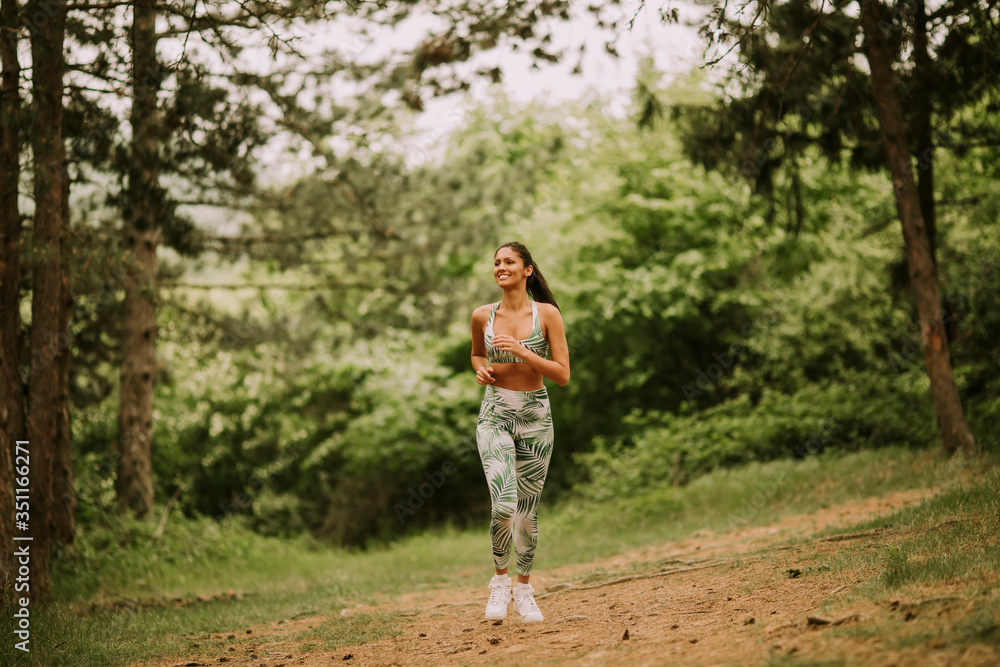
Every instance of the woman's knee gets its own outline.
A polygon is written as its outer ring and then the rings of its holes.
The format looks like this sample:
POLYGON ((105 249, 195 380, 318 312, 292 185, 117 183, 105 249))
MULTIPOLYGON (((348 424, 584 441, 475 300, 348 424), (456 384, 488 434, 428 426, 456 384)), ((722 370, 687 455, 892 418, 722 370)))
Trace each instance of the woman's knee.
POLYGON ((516 512, 516 502, 506 501, 501 500, 493 503, 492 506, 492 516, 494 520, 506 522, 512 521, 516 512))

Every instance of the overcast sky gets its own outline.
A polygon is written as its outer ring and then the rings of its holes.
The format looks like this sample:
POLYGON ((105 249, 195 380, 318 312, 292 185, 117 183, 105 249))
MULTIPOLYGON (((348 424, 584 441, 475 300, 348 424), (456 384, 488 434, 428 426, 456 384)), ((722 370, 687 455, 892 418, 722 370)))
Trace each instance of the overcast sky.
MULTIPOLYGON (((683 23, 697 22, 705 10, 690 3, 672 3, 681 13, 682 25, 663 23, 659 13, 666 1, 643 6, 635 0, 623 0, 620 9, 623 20, 615 32, 597 27, 595 17, 580 3, 574 3, 575 12, 571 20, 552 22, 553 41, 548 50, 566 52, 560 63, 532 67, 532 59, 526 52, 500 47, 481 53, 460 67, 467 72, 499 65, 504 73, 502 88, 516 103, 537 100, 552 105, 597 93, 608 101, 607 113, 624 115, 634 86, 638 65, 643 56, 652 55, 659 70, 670 76, 689 72, 705 62, 696 28, 683 23), (580 74, 571 73, 579 61, 579 46, 586 44, 580 74), (613 58, 604 47, 611 40, 619 55, 613 58), (627 19, 634 19, 629 29, 627 19)), ((334 48, 348 60, 375 62, 390 55, 411 51, 429 34, 435 18, 417 14, 394 29, 344 17, 336 21, 297 25, 295 47, 309 58, 334 48)), ((406 142, 404 149, 413 165, 439 155, 445 146, 447 135, 464 124, 464 112, 489 99, 495 92, 481 76, 468 93, 425 99, 425 110, 415 118, 418 134, 406 142)), ((262 182, 277 183, 288 182, 304 176, 319 165, 320 159, 305 148, 295 159, 267 150, 260 158, 267 164, 261 175, 262 182)), ((243 67, 265 71, 276 65, 269 48, 263 43, 246 49, 240 59, 243 67)), ((198 212, 202 222, 224 233, 236 232, 239 216, 228 217, 224 222, 209 211, 198 212)), ((342 82, 325 84, 327 94, 344 94, 347 89, 342 82)), ((164 58, 176 57, 168 44, 161 44, 164 58)), ((291 59, 285 63, 301 66, 302 62, 291 59)), ((283 141, 272 147, 279 151, 283 141)))
MULTIPOLYGON (((659 16, 659 3, 644 7, 633 1, 622 3, 623 14, 635 18, 632 28, 622 25, 614 32, 598 28, 594 17, 586 11, 577 11, 570 22, 554 23, 552 51, 565 50, 566 56, 558 63, 532 68, 532 60, 526 52, 496 49, 481 56, 472 66, 500 64, 504 72, 503 87, 512 100, 523 102, 538 100, 551 104, 580 98, 594 91, 610 99, 609 112, 620 116, 625 112, 634 85, 639 60, 652 54, 658 68, 668 75, 682 74, 697 67, 704 61, 696 28, 662 22, 659 16), (586 45, 581 74, 571 73, 578 62, 578 50, 581 44, 586 45), (605 50, 605 42, 613 41, 619 56, 614 58, 605 50)), ((428 130, 430 137, 439 136, 461 123, 460 115, 450 111, 475 104, 477 96, 483 97, 487 87, 482 83, 464 97, 456 95, 429 101, 417 125, 428 130)), ((685 5, 681 18, 694 19, 704 12, 691 5, 685 5)))
MULTIPOLYGON (((618 8, 623 19, 615 31, 599 28, 593 15, 580 3, 574 3, 574 13, 570 21, 551 21, 553 41, 548 47, 549 52, 565 52, 562 62, 535 67, 527 49, 514 50, 501 46, 482 53, 456 67, 462 74, 499 66, 504 71, 502 86, 508 97, 516 102, 539 100, 551 105, 597 93, 608 101, 607 113, 624 115, 634 86, 639 61, 652 54, 658 68, 668 76, 688 72, 705 62, 695 26, 663 23, 659 13, 668 0, 645 5, 635 0, 624 0, 618 8), (619 56, 610 55, 604 46, 611 40, 619 56), (579 62, 582 74, 571 73, 579 62), (580 46, 586 47, 580 63, 580 46)), ((411 52, 431 33, 437 18, 418 12, 394 29, 343 16, 334 23, 299 24, 296 46, 301 52, 318 56, 325 49, 335 49, 346 59, 357 62, 373 62, 411 52)), ((496 93, 483 77, 468 77, 476 82, 468 93, 424 99, 424 109, 414 121, 419 134, 406 142, 404 149, 413 165, 437 155, 446 142, 445 137, 464 123, 464 111, 486 101, 496 93)), ((301 160, 279 161, 270 175, 277 180, 297 179, 310 169, 310 158, 303 153, 301 160)), ((681 14, 682 22, 694 22, 704 15, 704 7, 674 2, 681 14)), ((269 50, 247 50, 248 56, 265 68, 273 66, 269 50)), ((341 95, 350 91, 350 84, 339 82, 331 85, 328 94, 341 95)))

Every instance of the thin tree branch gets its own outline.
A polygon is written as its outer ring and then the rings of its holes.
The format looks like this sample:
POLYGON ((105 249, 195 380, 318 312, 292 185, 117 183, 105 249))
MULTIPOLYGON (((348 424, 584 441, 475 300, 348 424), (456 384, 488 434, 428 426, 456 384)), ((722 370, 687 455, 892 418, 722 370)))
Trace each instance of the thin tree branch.
MULTIPOLYGON (((758 26, 757 21, 761 16, 766 14, 767 2, 756 2, 756 11, 748 26, 744 27, 740 26, 740 33, 735 43, 720 56, 716 59, 710 60, 702 67, 710 67, 719 63, 735 49, 743 44, 746 38, 753 34, 758 26)), ((723 4, 721 11, 724 19, 725 11, 728 7, 728 1, 723 4)), ((745 7, 749 4, 749 0, 742 5, 745 7)))
POLYGON ((172 281, 166 281, 158 284, 159 288, 174 289, 201 289, 205 290, 220 289, 236 290, 247 289, 273 289, 291 291, 305 291, 352 288, 373 289, 387 289, 387 285, 360 282, 356 283, 320 283, 308 285, 281 284, 259 283, 229 284, 195 283, 184 283, 172 281))
POLYGON ((986 195, 985 192, 984 194, 974 195, 967 197, 957 199, 943 200, 939 200, 935 203, 939 206, 952 206, 975 205, 979 204, 986 195))
POLYGON ((216 241, 222 243, 268 243, 272 244, 285 243, 300 243, 304 241, 322 239, 366 233, 372 230, 336 230, 324 232, 316 232, 298 235, 284 235, 266 234, 251 236, 232 236, 203 234, 198 237, 207 241, 216 241))
MULTIPOLYGON (((795 55, 797 56, 789 68, 781 85, 778 97, 779 103, 777 118, 780 118, 783 107, 783 101, 785 91, 792 75, 797 68, 812 45, 813 40, 809 39, 805 44, 804 48, 797 49, 795 55)), ((825 8, 826 0, 822 0, 821 5, 817 13, 817 17, 803 32, 799 40, 800 43, 811 35, 817 26, 821 23, 824 16, 823 11, 825 8)))
POLYGON ((78 10, 83 11, 99 9, 111 9, 119 7, 130 7, 135 4, 133 0, 123 0, 121 1, 115 1, 99 3, 77 3, 67 4, 67 11, 73 11, 78 10))
POLYGON ((710 568, 718 567, 725 564, 730 561, 724 560, 715 560, 702 565, 687 567, 675 568, 655 573, 632 575, 618 578, 604 582, 583 586, 576 586, 557 590, 550 593, 535 596, 536 599, 542 599, 563 592, 575 592, 584 590, 588 590, 635 580, 663 577, 675 574, 710 568))

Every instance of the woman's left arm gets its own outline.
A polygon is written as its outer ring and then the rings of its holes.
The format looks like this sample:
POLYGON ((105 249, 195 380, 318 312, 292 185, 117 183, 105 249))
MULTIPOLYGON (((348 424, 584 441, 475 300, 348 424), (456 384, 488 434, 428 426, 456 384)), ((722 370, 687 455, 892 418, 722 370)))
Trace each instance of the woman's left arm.
POLYGON ((497 348, 507 350, 527 362, 532 368, 561 386, 565 386, 569 382, 570 376, 569 354, 564 325, 560 311, 552 304, 538 304, 539 318, 549 344, 551 359, 545 359, 522 345, 511 335, 499 335, 494 337, 493 344, 497 348))

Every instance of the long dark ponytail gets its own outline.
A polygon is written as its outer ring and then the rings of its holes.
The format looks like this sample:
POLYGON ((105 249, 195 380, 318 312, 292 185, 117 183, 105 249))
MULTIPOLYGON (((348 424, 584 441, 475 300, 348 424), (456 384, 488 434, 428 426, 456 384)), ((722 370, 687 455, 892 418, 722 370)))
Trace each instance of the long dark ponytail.
POLYGON ((538 266, 533 260, 530 252, 526 246, 518 242, 509 242, 500 246, 496 252, 503 248, 510 248, 519 254, 524 264, 525 268, 529 266, 533 267, 532 274, 527 278, 526 289, 534 301, 541 303, 548 303, 559 309, 555 299, 543 275, 538 266))

